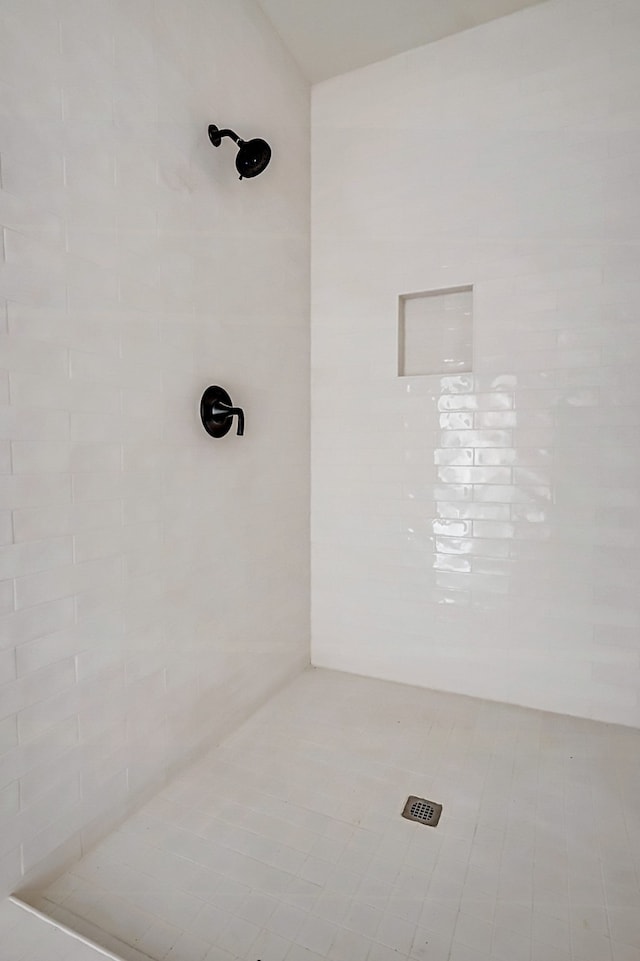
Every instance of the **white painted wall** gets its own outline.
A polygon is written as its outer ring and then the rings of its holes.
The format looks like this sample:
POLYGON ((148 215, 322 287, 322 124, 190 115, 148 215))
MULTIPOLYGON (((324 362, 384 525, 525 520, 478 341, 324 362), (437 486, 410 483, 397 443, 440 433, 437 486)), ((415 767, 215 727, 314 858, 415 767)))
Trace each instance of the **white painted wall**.
POLYGON ((313 92, 312 123, 312 421, 312 660, 317 665, 627 724, 640 725, 640 378, 640 197, 637 186, 640 157, 640 7, 635 0, 552 0, 523 12, 316 86, 313 92), (396 377, 397 295, 461 284, 475 285, 475 370, 471 376, 396 377))
POLYGON ((0 269, 0 392, 3 404, 0 449, 0 601, 3 616, 0 655, 0 895, 71 859, 194 752, 227 731, 308 661, 308 86, 252 0, 8 0, 0 4, 0 269), (210 383, 221 383, 247 412, 246 436, 214 441, 204 433, 197 414, 201 392, 210 383), (261 178, 239 183, 230 142, 214 150, 205 131, 210 122, 271 141, 274 160, 261 178))

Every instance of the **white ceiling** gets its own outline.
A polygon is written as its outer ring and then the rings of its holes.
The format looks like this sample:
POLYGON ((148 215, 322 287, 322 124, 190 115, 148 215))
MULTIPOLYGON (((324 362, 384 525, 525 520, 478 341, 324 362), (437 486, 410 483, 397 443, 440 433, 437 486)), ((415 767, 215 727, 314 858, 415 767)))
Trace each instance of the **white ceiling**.
POLYGON ((544 0, 257 0, 311 82, 317 82, 377 61, 533 5, 544 0))

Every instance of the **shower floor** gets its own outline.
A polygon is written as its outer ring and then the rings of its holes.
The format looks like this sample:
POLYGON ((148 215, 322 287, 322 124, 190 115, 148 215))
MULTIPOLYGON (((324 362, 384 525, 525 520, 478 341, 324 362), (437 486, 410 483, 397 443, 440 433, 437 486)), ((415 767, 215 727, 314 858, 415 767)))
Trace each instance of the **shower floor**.
POLYGON ((259 961, 637 961, 640 957, 640 731, 315 669, 299 677, 221 745, 187 770, 32 901, 37 907, 129 961, 259 961), (436 829, 401 818, 408 795, 422 796, 445 806, 436 829))

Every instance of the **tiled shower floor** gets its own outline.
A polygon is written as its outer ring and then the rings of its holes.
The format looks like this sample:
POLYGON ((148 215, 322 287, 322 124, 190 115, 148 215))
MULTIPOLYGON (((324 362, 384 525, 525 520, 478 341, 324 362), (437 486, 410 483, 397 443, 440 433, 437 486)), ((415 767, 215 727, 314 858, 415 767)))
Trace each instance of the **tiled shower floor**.
POLYGON ((177 961, 407 961, 638 961, 640 957, 640 732, 627 729, 320 670, 309 670, 281 693, 222 745, 184 773, 52 885, 35 902, 38 907, 131 961, 170 959, 177 961), (432 828, 402 820, 400 813, 410 793, 444 804, 440 826, 432 828))

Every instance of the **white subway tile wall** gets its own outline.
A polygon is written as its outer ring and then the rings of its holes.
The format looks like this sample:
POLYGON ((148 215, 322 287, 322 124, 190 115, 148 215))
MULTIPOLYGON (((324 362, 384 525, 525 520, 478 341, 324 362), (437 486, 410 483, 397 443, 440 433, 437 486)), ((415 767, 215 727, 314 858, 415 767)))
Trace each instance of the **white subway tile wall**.
POLYGON ((551 0, 528 10, 318 85, 313 90, 312 279, 312 660, 319 665, 632 725, 640 725, 640 278, 640 201, 636 183, 640 158, 640 5, 634 0, 551 0), (396 378, 396 307, 400 293, 474 284, 474 370, 462 375, 396 378))
POLYGON ((0 565, 0 811, 0 895, 55 870, 89 845, 188 757, 241 720, 308 661, 308 85, 256 6, 248 0, 186 0, 180 3, 115 0, 33 0, 0 4, 0 565), (239 183, 230 142, 215 150, 207 138, 208 123, 236 127, 243 136, 264 136, 273 146, 272 164, 259 180, 239 183), (247 435, 215 441, 203 432, 198 413, 201 392, 211 383, 221 383, 247 412, 247 435))

